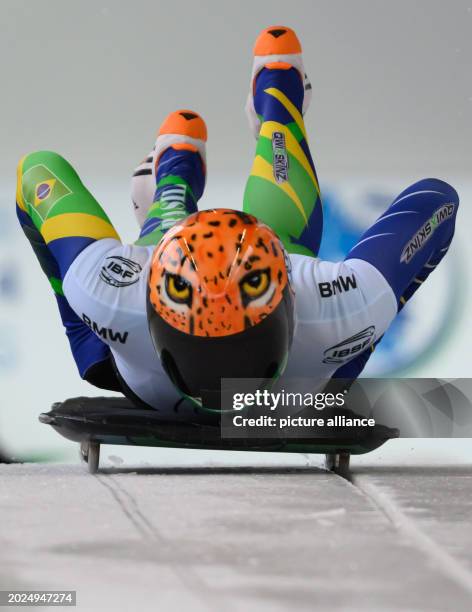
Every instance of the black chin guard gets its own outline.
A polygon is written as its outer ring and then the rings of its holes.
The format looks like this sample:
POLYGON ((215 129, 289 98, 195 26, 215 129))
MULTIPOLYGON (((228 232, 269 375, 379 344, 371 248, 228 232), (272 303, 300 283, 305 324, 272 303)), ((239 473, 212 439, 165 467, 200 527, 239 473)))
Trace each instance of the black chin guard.
POLYGON ((270 379, 280 374, 281 368, 285 365, 293 339, 294 317, 293 295, 288 286, 284 289, 282 299, 275 310, 260 323, 241 332, 227 336, 207 337, 192 335, 181 331, 168 324, 161 316, 156 313, 148 298, 147 309, 149 328, 154 346, 161 360, 163 367, 173 383, 183 394, 195 398, 200 398, 204 407, 221 411, 220 392, 222 378, 247 378, 270 379))

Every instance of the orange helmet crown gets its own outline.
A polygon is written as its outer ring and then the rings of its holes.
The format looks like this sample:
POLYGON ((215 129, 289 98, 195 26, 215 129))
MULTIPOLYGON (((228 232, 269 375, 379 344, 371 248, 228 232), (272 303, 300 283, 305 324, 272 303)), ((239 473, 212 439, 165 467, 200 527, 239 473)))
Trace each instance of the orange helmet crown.
POLYGON ((289 284, 286 253, 279 239, 271 229, 251 215, 237 211, 225 209, 215 209, 195 213, 173 227, 164 236, 154 252, 149 279, 149 299, 154 311, 171 326, 188 334, 206 337, 218 337, 236 334, 256 325, 269 316, 282 300, 284 290, 289 284))

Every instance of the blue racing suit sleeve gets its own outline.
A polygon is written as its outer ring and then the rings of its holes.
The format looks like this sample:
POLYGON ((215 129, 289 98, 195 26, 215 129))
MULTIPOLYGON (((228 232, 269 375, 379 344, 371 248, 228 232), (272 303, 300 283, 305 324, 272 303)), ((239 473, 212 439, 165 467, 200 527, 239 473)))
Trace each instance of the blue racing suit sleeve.
MULTIPOLYGON (((419 181, 402 192, 385 212, 364 234, 348 254, 346 259, 361 259, 367 261, 380 271, 394 292, 400 310, 437 266, 445 255, 453 238, 459 199, 457 192, 447 183, 438 179, 430 178, 419 181)), ((335 378, 356 378, 364 368, 373 350, 369 349, 337 370, 335 378)))

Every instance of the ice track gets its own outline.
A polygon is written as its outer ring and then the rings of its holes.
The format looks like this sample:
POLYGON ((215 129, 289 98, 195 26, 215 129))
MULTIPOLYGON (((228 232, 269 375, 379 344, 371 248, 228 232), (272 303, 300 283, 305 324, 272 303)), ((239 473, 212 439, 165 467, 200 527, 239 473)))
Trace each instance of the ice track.
POLYGON ((79 610, 276 610, 295 608, 302 610, 470 610, 472 606, 472 471, 469 467, 353 468, 350 481, 319 468, 140 468, 136 470, 111 468, 91 477, 81 465, 1 465, 0 469, 1 539, 1 589, 75 589, 79 610))

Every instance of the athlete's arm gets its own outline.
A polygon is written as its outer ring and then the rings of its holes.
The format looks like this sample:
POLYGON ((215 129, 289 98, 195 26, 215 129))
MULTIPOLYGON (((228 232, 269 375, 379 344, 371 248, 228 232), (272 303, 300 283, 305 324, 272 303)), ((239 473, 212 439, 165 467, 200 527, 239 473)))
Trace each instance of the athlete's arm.
POLYGON ((70 305, 64 292, 63 281, 72 264, 86 248, 104 239, 115 244, 120 244, 118 235, 101 207, 83 185, 75 171, 65 159, 53 152, 41 151, 24 156, 18 166, 17 178, 16 211, 20 224, 38 259, 42 269, 51 284, 70 346, 81 377, 99 387, 118 390, 119 386, 111 369, 109 349, 86 325, 70 305))
POLYGON ((371 264, 360 259, 334 263, 297 256, 293 256, 297 314, 298 323, 307 326, 303 332, 306 342, 309 334, 313 355, 328 366, 332 366, 331 370, 342 366, 373 346, 384 333, 396 315, 397 307, 394 293, 380 272, 371 264))
MULTIPOLYGON (((368 229, 346 257, 345 265, 356 268, 360 261, 371 264, 383 277, 394 295, 398 312, 402 308, 438 265, 447 252, 453 236, 459 200, 457 193, 449 184, 437 179, 423 179, 401 193, 383 215, 368 229)), ((369 351, 364 352, 338 370, 334 376, 342 378, 356 378, 365 366, 375 345, 369 351)), ((376 345, 381 336, 377 334, 376 345)))
POLYGON ((57 264, 60 277, 55 280, 56 284, 60 285, 70 265, 85 248, 97 240, 109 238, 119 241, 119 237, 104 210, 82 183, 72 166, 61 156, 54 152, 40 151, 26 156, 18 164, 17 195, 17 213, 23 225, 27 225, 41 237, 57 264))

